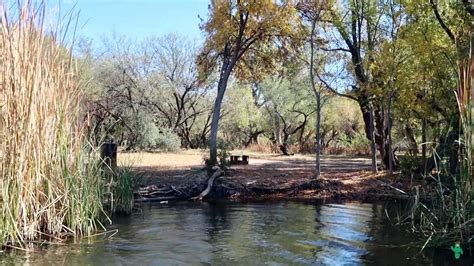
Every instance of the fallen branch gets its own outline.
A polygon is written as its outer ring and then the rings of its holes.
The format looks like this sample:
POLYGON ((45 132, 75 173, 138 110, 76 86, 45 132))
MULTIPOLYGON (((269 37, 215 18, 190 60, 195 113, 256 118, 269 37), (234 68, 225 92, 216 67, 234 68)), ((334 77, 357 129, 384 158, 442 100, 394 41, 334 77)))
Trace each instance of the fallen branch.
POLYGON ((222 175, 222 171, 220 170, 216 170, 207 181, 207 186, 205 190, 201 192, 198 196, 190 198, 192 199, 190 200, 197 200, 202 201, 202 199, 210 193, 215 180, 217 178, 222 175))
POLYGON ((378 179, 374 179, 376 180, 381 183, 381 184, 389 187, 403 194, 408 195, 406 192, 391 185, 378 179))
POLYGON ((157 202, 173 200, 178 200, 181 198, 174 196, 166 196, 162 197, 158 197, 142 198, 137 198, 133 200, 136 202, 141 202, 139 203, 146 202, 157 202))

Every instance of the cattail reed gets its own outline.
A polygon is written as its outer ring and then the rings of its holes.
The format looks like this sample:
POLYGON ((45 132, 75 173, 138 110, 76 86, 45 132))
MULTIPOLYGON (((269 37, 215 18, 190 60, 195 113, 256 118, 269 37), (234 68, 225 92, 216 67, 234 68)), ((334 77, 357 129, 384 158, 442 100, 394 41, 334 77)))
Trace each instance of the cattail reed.
POLYGON ((45 3, 20 2, 11 11, 0 4, 1 19, 0 34, 0 202, 0 244, 14 246, 22 246, 26 243, 40 239, 55 239, 92 233, 100 224, 97 219, 104 213, 102 208, 104 184, 100 174, 100 162, 93 147, 88 143, 86 135, 87 120, 84 114, 81 87, 70 48, 71 38, 65 38, 67 28, 74 24, 72 18, 59 24, 63 28, 48 24, 45 3))

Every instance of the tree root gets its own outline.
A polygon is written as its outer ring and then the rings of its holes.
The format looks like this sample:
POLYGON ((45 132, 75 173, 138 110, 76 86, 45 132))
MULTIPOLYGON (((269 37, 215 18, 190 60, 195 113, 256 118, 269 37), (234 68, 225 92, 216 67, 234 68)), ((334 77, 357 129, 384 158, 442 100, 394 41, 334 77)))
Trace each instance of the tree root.
MULTIPOLYGON (((141 188, 136 192, 134 194, 135 202, 156 202, 172 200, 201 200, 213 191, 215 180, 223 174, 221 170, 217 170, 208 178, 204 180, 204 175, 200 174, 189 181, 178 186, 159 184, 161 185, 151 185, 141 188)), ((232 189, 227 187, 225 188, 230 190, 232 189)))
POLYGON ((220 170, 216 170, 211 176, 208 180, 206 189, 199 194, 198 196, 190 198, 192 199, 190 200, 200 201, 210 193, 212 189, 215 179, 222 175, 222 171, 220 170))

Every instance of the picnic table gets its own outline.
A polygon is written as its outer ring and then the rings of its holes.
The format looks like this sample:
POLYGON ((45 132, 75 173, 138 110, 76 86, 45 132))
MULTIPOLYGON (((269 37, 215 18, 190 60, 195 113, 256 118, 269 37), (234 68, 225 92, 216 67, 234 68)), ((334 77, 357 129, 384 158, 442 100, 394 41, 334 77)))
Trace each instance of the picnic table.
POLYGON ((249 163, 249 156, 247 155, 241 155, 243 156, 235 155, 231 155, 230 158, 231 159, 230 161, 231 165, 248 165, 249 163))

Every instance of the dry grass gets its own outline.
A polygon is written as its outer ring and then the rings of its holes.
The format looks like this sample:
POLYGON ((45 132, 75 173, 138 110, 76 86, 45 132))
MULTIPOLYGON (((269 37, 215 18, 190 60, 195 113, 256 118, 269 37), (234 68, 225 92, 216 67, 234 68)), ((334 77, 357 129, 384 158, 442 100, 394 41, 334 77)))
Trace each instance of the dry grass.
MULTIPOLYGON (((365 156, 370 155, 370 147, 354 147, 334 146, 324 147, 323 154, 332 155, 365 156)), ((262 154, 275 154, 280 153, 280 149, 276 145, 270 144, 265 145, 261 144, 251 144, 244 150, 248 153, 262 154)), ((289 151, 293 153, 307 154, 310 155, 315 153, 315 148, 314 144, 308 143, 303 146, 299 146, 298 144, 289 146, 289 151)))
MULTIPOLYGON (((231 154, 240 155, 245 154, 250 156, 250 165, 234 165, 223 179, 230 184, 240 187, 251 187, 273 192, 269 194, 251 194, 240 195, 245 199, 262 198, 274 199, 279 198, 324 199, 344 199, 348 200, 359 199, 377 199, 381 197, 405 197, 392 187, 398 187, 404 190, 416 184, 411 184, 410 179, 400 184, 397 179, 382 172, 375 174, 370 173, 370 159, 364 157, 342 156, 333 156, 323 155, 322 160, 322 167, 323 173, 319 183, 323 187, 316 189, 304 189, 295 194, 295 190, 288 190, 291 192, 277 192, 287 188, 296 187, 314 181, 315 160, 314 156, 303 155, 283 156, 275 154, 251 152, 243 150, 234 150, 231 154), (383 182, 390 185, 386 186, 383 182)), ((132 159, 139 161, 138 166, 134 170, 141 173, 143 186, 151 185, 178 186, 194 181, 201 182, 203 179, 201 170, 203 166, 201 158, 208 153, 194 150, 175 153, 149 153, 119 154, 119 161, 124 165, 132 159)))
POLYGON ((278 147, 276 145, 270 144, 265 145, 263 144, 251 144, 245 149, 248 151, 259 153, 278 153, 279 151, 278 147))
POLYGON ((143 167, 165 169, 178 169, 176 168, 184 169, 194 167, 204 166, 203 158, 208 154, 204 152, 199 150, 187 150, 189 151, 184 151, 172 153, 152 153, 148 152, 126 153, 120 153, 117 158, 119 166, 124 166, 143 167))
MULTIPOLYGON (((305 155, 297 154, 293 156, 284 156, 276 154, 252 152, 245 150, 235 150, 230 152, 230 154, 237 155, 250 155, 250 164, 245 166, 240 165, 236 166, 232 166, 233 172, 231 179, 244 183, 253 182, 278 186, 300 181, 314 175, 314 169, 315 157, 311 155, 305 155)), ((121 166, 128 166, 132 165, 134 170, 140 173, 143 177, 143 183, 148 185, 155 184, 178 184, 186 179, 190 175, 197 174, 198 170, 204 168, 203 158, 207 155, 207 151, 195 150, 188 150, 174 153, 120 153, 118 156, 118 164, 121 166)), ((338 156, 323 156, 322 161, 323 175, 329 179, 350 176, 356 178, 361 170, 365 170, 370 169, 370 160, 362 157, 338 156)), ((354 178, 349 178, 348 181, 354 178)))
MULTIPOLYGON (((184 169, 198 167, 204 167, 204 160, 208 155, 208 151, 200 150, 186 150, 182 151, 169 153, 157 153, 145 152, 127 153, 123 152, 118 155, 118 165, 123 166, 144 167, 162 169, 184 169)), ((254 163, 258 163, 278 161, 290 161, 297 160, 310 161, 314 160, 314 156, 308 155, 297 154, 293 156, 283 156, 278 154, 266 152, 258 152, 246 150, 232 150, 229 154, 236 155, 249 155, 254 163)))
MULTIPOLYGON (((19 15, 14 17, 0 4, 1 27, 0 36, 0 153, 2 157, 0 164, 1 213, 0 226, 0 245, 21 246, 28 242, 71 235, 89 234, 96 230, 98 216, 102 213, 103 182, 99 172, 99 160, 85 138, 84 130, 85 122, 81 106, 81 87, 77 78, 71 52, 60 44, 66 31, 53 27, 48 27, 44 24, 46 7, 44 3, 34 4, 27 1, 18 1, 15 10, 19 10, 19 15)), ((69 25, 67 21, 62 25, 69 25)))

